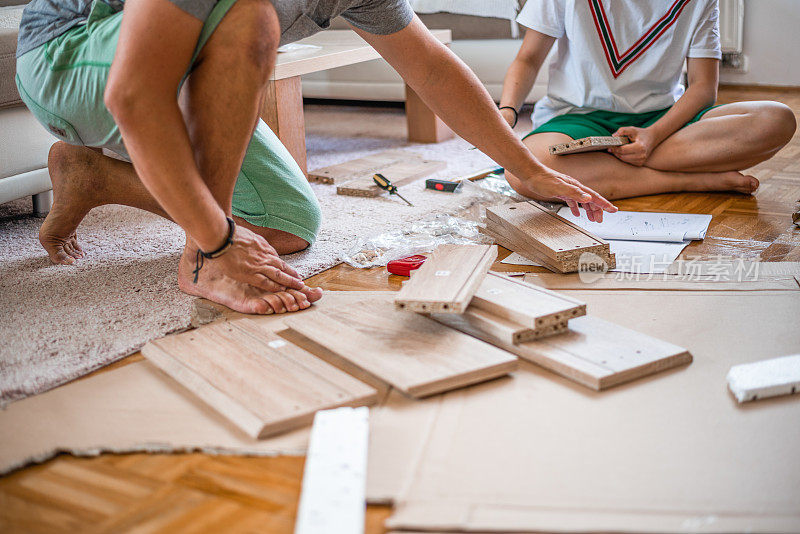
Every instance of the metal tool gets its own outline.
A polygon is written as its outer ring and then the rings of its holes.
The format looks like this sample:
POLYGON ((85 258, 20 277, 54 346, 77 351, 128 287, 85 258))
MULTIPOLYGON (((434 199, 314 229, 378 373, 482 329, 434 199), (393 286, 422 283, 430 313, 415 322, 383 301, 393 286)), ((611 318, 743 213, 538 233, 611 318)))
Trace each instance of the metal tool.
POLYGON ((388 191, 390 195, 395 194, 409 205, 413 207, 413 204, 399 194, 397 187, 391 183, 391 181, 381 174, 377 173, 373 175, 373 180, 377 186, 384 190, 388 191))

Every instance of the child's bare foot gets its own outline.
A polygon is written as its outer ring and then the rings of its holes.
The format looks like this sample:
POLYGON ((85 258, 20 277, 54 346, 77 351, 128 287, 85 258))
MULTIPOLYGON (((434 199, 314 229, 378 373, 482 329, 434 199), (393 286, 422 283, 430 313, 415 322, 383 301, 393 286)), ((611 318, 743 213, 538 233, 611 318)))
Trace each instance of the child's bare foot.
POLYGON ((323 291, 319 288, 310 288, 306 287, 302 290, 288 289, 284 291, 272 293, 235 280, 224 274, 214 264, 213 260, 206 260, 198 277, 198 282, 194 284, 194 275, 196 251, 187 248, 181 256, 178 273, 178 281, 180 289, 189 294, 205 298, 224 305, 238 312, 253 314, 266 314, 292 312, 308 308, 314 302, 321 298, 323 291))
POLYGON ((696 183, 699 191, 734 191, 748 195, 755 193, 761 183, 755 177, 735 171, 728 172, 702 173, 693 174, 690 179, 696 178, 698 179, 696 183))

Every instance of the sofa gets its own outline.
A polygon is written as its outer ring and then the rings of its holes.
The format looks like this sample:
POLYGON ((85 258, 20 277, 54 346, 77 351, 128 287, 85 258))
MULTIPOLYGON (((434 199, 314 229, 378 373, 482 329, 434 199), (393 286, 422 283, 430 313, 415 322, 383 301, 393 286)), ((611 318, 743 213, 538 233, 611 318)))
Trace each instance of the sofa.
MULTIPOLYGON (((453 42, 450 47, 476 74, 496 101, 500 100, 505 73, 519 50, 524 29, 519 27, 518 37, 513 35, 511 22, 505 19, 445 13, 420 14, 421 21, 430 29, 452 29, 453 42)), ((305 98, 326 99, 386 101, 404 101, 404 84, 394 70, 383 59, 319 72, 303 76, 303 94, 305 98)), ((534 102, 545 94, 547 82, 547 59, 526 102, 534 102)), ((345 29, 350 27, 340 17, 331 21, 331 29, 345 29)))
POLYGON ((46 215, 52 204, 52 187, 47 168, 47 160, 49 148, 56 140, 48 131, 39 124, 21 101, 14 81, 15 73, 17 36, 19 23, 25 2, 10 0, 0 0, 0 204, 24 197, 31 196, 33 200, 33 212, 40 216, 46 215))

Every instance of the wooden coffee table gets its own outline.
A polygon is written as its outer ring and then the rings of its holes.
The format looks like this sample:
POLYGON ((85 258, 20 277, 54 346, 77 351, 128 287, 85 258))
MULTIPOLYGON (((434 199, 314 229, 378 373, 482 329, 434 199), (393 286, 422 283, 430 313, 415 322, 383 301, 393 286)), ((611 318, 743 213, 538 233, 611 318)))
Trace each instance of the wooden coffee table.
MULTIPOLYGON (((263 119, 279 137, 305 173, 307 173, 304 117, 301 79, 302 75, 380 58, 379 54, 365 41, 352 30, 328 30, 298 42, 320 47, 278 53, 275 69, 268 86, 261 113, 263 119)), ((427 107, 413 90, 406 84, 406 109, 409 141, 427 143, 439 142, 453 136, 448 127, 427 107)), ((451 41, 451 30, 432 30, 433 36, 448 45, 451 41)))

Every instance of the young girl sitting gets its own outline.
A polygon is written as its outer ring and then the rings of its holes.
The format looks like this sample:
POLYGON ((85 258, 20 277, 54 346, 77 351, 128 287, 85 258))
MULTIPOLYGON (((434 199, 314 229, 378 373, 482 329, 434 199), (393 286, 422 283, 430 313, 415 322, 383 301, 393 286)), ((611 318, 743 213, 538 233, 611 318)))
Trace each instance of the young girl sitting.
MULTIPOLYGON (((528 0, 516 20, 527 29, 521 49, 507 72, 500 106, 505 119, 515 125, 517 114, 554 42, 557 47, 549 72, 547 95, 536 104, 533 116, 534 130, 524 138, 524 143, 543 164, 576 178, 608 199, 614 199, 676 191, 735 191, 751 195, 759 186, 757 178, 739 172, 774 156, 792 137, 797 126, 792 110, 783 104, 769 101, 743 102, 716 106, 720 52, 717 0, 528 0), (547 147, 586 136, 627 136, 632 143, 602 151, 554 157, 547 147), (683 62, 688 66, 688 89, 681 84, 683 62)), ((510 184, 523 195, 535 197, 519 179, 507 173, 510 184)))

